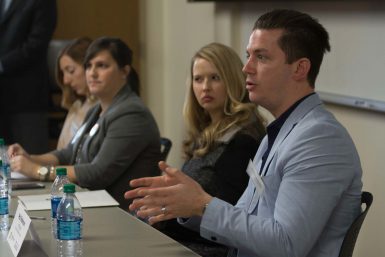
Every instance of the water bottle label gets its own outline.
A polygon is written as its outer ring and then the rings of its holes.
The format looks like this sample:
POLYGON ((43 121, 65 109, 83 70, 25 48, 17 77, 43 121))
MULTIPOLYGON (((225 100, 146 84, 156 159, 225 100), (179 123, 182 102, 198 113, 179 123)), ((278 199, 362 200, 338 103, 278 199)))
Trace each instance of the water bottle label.
POLYGON ((52 218, 56 218, 57 209, 60 202, 62 198, 63 197, 54 197, 52 198, 51 199, 51 216, 52 218))
POLYGON ((73 221, 69 221, 57 220, 57 238, 60 240, 78 240, 82 238, 81 235, 82 219, 80 219, 73 221))
POLYGON ((3 164, 4 173, 5 177, 9 179, 11 174, 10 170, 10 166, 7 162, 6 164, 3 164))
POLYGON ((5 215, 9 213, 8 206, 8 197, 3 197, 1 198, 0 199, 0 215, 5 215))

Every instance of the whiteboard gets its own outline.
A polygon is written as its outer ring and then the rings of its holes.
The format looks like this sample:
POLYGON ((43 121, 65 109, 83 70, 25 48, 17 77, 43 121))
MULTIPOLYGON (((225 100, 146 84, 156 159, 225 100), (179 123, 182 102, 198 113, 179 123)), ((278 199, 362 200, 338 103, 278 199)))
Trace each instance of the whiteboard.
POLYGON ((331 46, 332 48, 331 52, 325 55, 316 86, 317 90, 344 95, 360 97, 369 99, 385 101, 385 18, 384 14, 379 15, 374 13, 368 17, 364 14, 354 14, 346 14, 342 17, 332 16, 320 17, 325 27, 329 32, 331 46))
MULTIPOLYGON (((385 111, 385 10, 367 11, 363 10, 359 11, 314 11, 318 8, 313 7, 308 10, 297 9, 308 13, 319 20, 328 31, 330 37, 331 51, 325 55, 315 86, 316 89, 324 100, 335 103, 379 111, 385 111)), ((242 41, 240 45, 244 47, 241 52, 243 52, 247 44, 252 27, 256 19, 266 11, 271 10, 272 6, 267 9, 243 8, 240 17, 242 41)))

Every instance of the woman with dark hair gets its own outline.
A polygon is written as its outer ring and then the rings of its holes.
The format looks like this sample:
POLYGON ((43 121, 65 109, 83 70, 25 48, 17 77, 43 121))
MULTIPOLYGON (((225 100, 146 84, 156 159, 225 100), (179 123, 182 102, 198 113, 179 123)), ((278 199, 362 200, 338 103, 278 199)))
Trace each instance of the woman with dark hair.
POLYGON ((123 197, 124 192, 130 189, 129 181, 134 178, 159 175, 157 163, 160 159, 160 138, 157 125, 152 115, 137 94, 139 90, 139 85, 136 73, 131 65, 132 61, 132 51, 121 39, 104 37, 96 40, 90 45, 87 51, 84 64, 87 83, 90 93, 100 101, 86 115, 84 123, 66 148, 41 155, 29 155, 19 144, 10 145, 8 152, 11 158, 11 170, 20 172, 30 177, 42 180, 53 180, 55 176, 52 171, 56 165, 66 167, 70 181, 92 190, 105 189, 120 203, 120 207, 127 210, 129 202, 125 201, 123 197))
POLYGON ((56 80, 62 91, 62 95, 61 106, 68 111, 65 121, 58 140, 57 149, 65 148, 78 130, 83 122, 86 114, 90 108, 96 104, 96 98, 89 92, 86 81, 83 63, 85 58, 87 48, 91 45, 92 40, 86 37, 82 37, 74 40, 62 49, 57 58, 55 70, 56 80))

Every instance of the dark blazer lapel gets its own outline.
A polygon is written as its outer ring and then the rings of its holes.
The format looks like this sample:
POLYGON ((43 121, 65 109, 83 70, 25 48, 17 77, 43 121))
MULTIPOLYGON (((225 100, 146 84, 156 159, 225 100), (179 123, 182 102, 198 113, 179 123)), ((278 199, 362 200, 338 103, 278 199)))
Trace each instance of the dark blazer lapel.
POLYGON ((100 105, 96 105, 90 114, 84 119, 88 121, 82 125, 85 125, 84 129, 79 137, 79 139, 74 143, 73 152, 70 163, 74 164, 76 160, 76 156, 78 151, 78 148, 82 145, 80 144, 83 140, 84 135, 89 132, 91 128, 98 119, 101 111, 101 109, 100 105))
POLYGON ((0 22, 3 23, 8 19, 9 19, 22 3, 25 0, 12 0, 10 5, 8 9, 4 15, 3 19, 0 22))

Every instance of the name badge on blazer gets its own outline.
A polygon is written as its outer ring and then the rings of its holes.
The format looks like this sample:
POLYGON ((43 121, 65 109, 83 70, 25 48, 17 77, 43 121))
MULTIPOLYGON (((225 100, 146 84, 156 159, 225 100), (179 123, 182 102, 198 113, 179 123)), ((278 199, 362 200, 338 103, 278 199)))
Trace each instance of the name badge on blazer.
POLYGON ((255 207, 257 204, 261 195, 262 195, 265 189, 265 186, 261 177, 254 164, 250 159, 249 162, 249 163, 246 171, 249 176, 255 187, 255 191, 251 203, 250 201, 249 212, 252 212, 255 207))
POLYGON ((89 134, 91 138, 92 137, 96 134, 97 130, 98 132, 99 125, 97 122, 91 129, 89 134))

